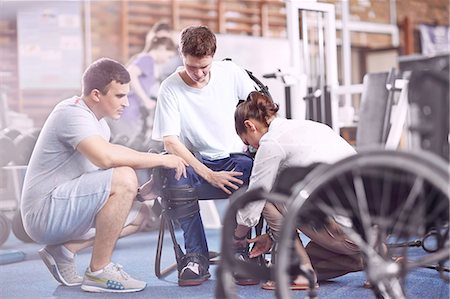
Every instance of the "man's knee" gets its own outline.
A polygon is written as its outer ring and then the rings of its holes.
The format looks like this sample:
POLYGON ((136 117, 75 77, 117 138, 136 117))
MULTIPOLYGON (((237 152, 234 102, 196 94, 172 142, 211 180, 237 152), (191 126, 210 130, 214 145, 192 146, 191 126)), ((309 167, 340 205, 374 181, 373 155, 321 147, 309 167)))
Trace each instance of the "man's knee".
POLYGON ((162 202, 167 214, 172 220, 180 219, 191 216, 199 212, 198 196, 195 188, 185 185, 181 185, 179 186, 166 187, 163 191, 163 200, 162 202))
POLYGON ((253 159, 250 157, 246 155, 242 154, 232 154, 231 157, 232 160, 235 165, 234 170, 238 171, 243 173, 242 178, 244 180, 244 184, 248 184, 248 181, 251 174, 251 172, 253 165, 253 159))
POLYGON ((130 167, 118 167, 114 168, 111 186, 111 194, 115 194, 118 193, 126 195, 127 193, 130 197, 134 199, 137 193, 138 187, 138 182, 136 172, 130 167))

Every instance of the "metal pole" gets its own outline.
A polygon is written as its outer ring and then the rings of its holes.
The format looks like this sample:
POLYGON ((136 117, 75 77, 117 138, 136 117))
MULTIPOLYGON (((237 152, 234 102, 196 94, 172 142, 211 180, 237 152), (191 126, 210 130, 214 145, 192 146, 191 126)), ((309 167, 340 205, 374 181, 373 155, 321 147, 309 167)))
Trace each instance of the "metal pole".
POLYGON ((345 98, 345 102, 344 106, 347 107, 351 106, 351 95, 348 89, 351 84, 351 49, 350 32, 348 24, 349 20, 349 1, 345 0, 341 2, 342 8, 342 55, 343 77, 344 81, 343 84, 346 90, 344 94, 345 98))
POLYGON ((324 13, 319 11, 317 14, 318 18, 318 22, 317 26, 318 30, 318 75, 319 81, 318 87, 321 91, 320 102, 320 117, 318 117, 318 120, 323 123, 326 123, 325 105, 326 107, 325 96, 325 62, 324 39, 324 21, 323 23, 324 13))

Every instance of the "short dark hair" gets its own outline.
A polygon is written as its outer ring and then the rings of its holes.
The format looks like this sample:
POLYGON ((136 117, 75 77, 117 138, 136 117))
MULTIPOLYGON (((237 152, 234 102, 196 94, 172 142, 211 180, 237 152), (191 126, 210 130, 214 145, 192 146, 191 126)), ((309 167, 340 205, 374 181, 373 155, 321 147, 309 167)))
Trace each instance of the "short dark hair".
POLYGON ((151 41, 148 51, 150 51, 159 47, 162 46, 169 51, 174 51, 176 50, 176 46, 172 39, 168 37, 154 37, 151 41))
POLYGON ((124 66, 118 62, 114 60, 107 58, 100 58, 92 63, 85 71, 83 75, 82 81, 83 85, 82 84, 83 95, 86 96, 90 94, 94 89, 98 89, 102 94, 106 94, 108 91, 109 85, 112 81, 116 81, 121 84, 125 84, 130 82, 130 76, 128 72, 124 66))
POLYGON ((216 49, 216 38, 214 34, 208 27, 204 26, 191 26, 184 29, 181 34, 180 44, 181 46, 181 53, 185 56, 190 55, 196 57, 214 56, 216 49))

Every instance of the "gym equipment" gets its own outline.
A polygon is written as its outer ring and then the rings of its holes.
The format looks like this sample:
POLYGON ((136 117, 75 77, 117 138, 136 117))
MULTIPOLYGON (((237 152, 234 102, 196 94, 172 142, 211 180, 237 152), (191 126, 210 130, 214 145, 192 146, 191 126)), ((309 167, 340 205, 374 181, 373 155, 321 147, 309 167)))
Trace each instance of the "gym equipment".
POLYGON ((386 137, 383 138, 383 127, 387 125, 388 119, 387 110, 389 93, 385 86, 388 78, 388 73, 367 73, 363 79, 363 91, 361 97, 360 117, 358 123, 358 127, 356 133, 356 146, 358 150, 365 147, 372 147, 377 146, 381 148, 384 144, 386 140, 386 137))
POLYGON ((16 250, 0 250, 0 265, 8 264, 10 263, 19 262, 25 259, 25 257, 26 257, 24 252, 16 250))
POLYGON ((16 148, 16 154, 14 158, 14 163, 17 165, 27 165, 30 159, 33 150, 40 132, 40 129, 35 129, 27 133, 19 135, 14 139, 14 144, 16 148))
POLYGON ((11 231, 11 223, 10 221, 3 212, 0 212, 0 246, 5 243, 9 236, 11 231))
POLYGON ((27 165, 31 156, 31 155, 40 132, 40 129, 34 129, 28 132, 22 133, 18 130, 9 128, 4 128, 0 133, 0 167, 5 166, 9 163, 13 161, 15 165, 27 165))
MULTIPOLYGON (((297 75, 306 74, 306 90, 302 91, 298 96, 302 96, 306 93, 304 98, 304 102, 299 105, 304 106, 306 119, 312 120, 324 123, 337 130, 338 122, 337 112, 338 108, 338 100, 336 95, 336 91, 338 84, 336 34, 335 13, 334 4, 318 3, 310 1, 286 1, 286 9, 288 36, 290 46, 292 53, 291 59, 292 69, 298 71, 297 75)), ((294 99, 297 97, 294 92, 294 99)))
POLYGON ((286 79, 289 75, 287 74, 282 73, 280 69, 278 69, 277 72, 266 74, 263 75, 263 78, 268 78, 266 79, 274 78, 272 79, 280 78, 284 86, 285 96, 285 115, 287 119, 291 119, 292 118, 291 107, 291 84, 288 83, 286 79))
POLYGON ((15 153, 15 148, 14 143, 11 139, 11 138, 6 135, 2 132, 0 132, 0 167, 6 166, 9 163, 13 160, 15 153))
POLYGON ((412 133, 416 136, 420 147, 435 153, 448 161, 450 160, 449 151, 449 93, 448 60, 447 61, 447 70, 437 71, 431 70, 413 71, 410 77, 408 99, 413 108, 414 117, 410 129, 412 133))
POLYGON ((17 238, 23 242, 28 243, 33 243, 34 241, 29 236, 26 232, 23 225, 20 209, 17 209, 13 217, 12 222, 12 230, 14 234, 17 238))

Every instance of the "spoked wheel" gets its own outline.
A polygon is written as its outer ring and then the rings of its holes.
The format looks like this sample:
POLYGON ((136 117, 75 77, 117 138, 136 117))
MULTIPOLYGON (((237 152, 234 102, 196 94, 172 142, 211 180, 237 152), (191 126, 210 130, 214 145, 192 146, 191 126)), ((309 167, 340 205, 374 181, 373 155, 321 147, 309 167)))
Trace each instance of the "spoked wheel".
POLYGON ((449 260, 450 250, 448 225, 449 217, 449 177, 448 164, 436 156, 425 152, 405 152, 376 150, 364 152, 348 158, 328 167, 317 167, 301 182, 295 186, 280 238, 276 264, 277 294, 278 298, 289 298, 289 277, 288 272, 290 253, 293 245, 292 232, 300 225, 310 225, 319 227, 332 218, 339 224, 350 239, 358 245, 365 260, 366 275, 373 287, 375 295, 379 298, 405 298, 404 282, 407 272, 414 268, 432 263, 436 263, 442 266, 444 262, 449 260), (415 238, 424 236, 430 231, 438 232, 436 250, 413 260, 409 259, 407 247, 403 247, 398 251, 387 250, 386 244, 402 243, 415 238))
POLYGON ((238 210, 243 208, 248 204, 260 200, 267 200, 274 203, 286 203, 289 198, 284 195, 276 193, 269 193, 260 188, 246 192, 243 190, 238 190, 232 196, 224 220, 222 231, 221 260, 217 272, 217 282, 215 294, 215 298, 237 298, 236 288, 233 277, 233 273, 248 277, 259 278, 257 279, 267 280, 271 279, 271 270, 263 260, 261 263, 252 263, 236 258, 233 246, 233 241, 234 229, 236 226, 236 214, 238 210))

